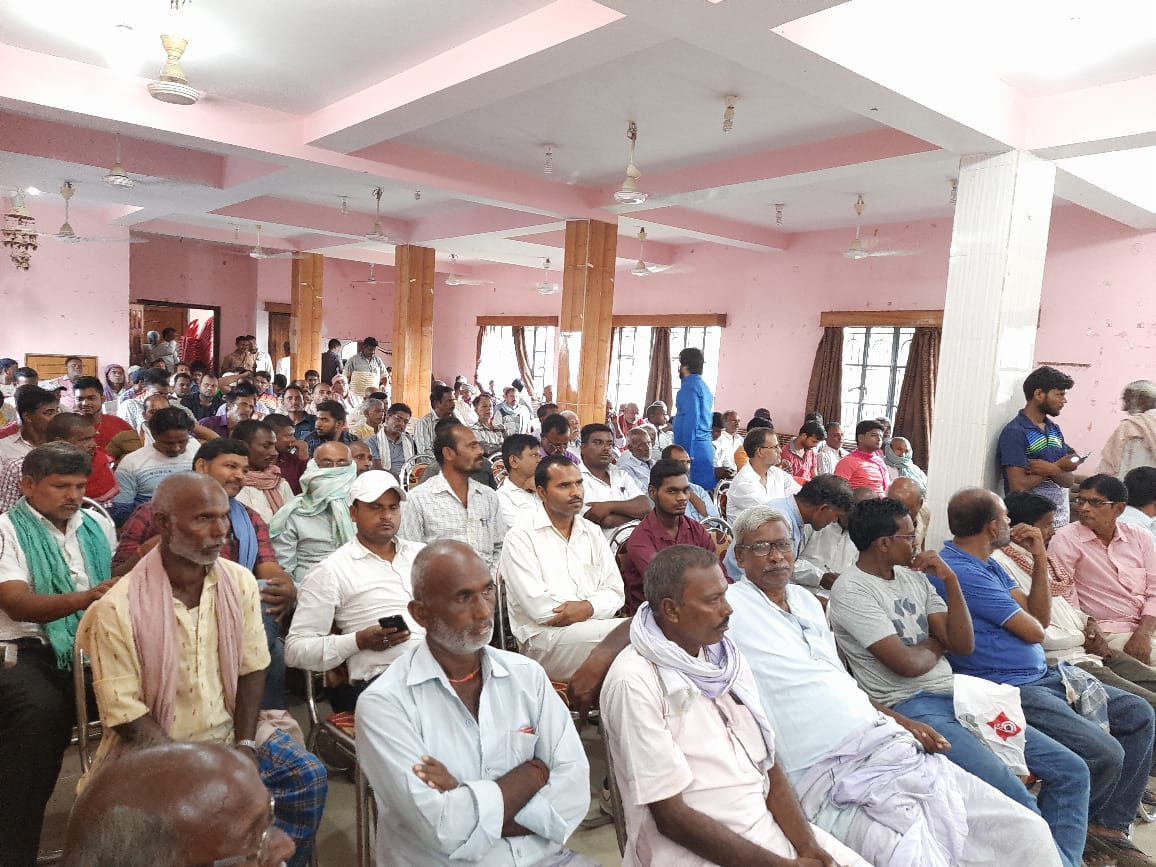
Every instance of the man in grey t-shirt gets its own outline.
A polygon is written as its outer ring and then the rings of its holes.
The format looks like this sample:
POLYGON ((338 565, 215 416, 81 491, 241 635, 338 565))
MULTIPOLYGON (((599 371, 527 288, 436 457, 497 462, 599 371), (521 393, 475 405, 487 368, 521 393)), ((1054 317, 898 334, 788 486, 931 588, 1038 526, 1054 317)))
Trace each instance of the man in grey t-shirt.
POLYGON ((1044 817, 1054 832, 1072 821, 1071 787, 1087 785, 1088 769, 1078 755, 1032 727, 1026 729, 1025 759, 1029 769, 1044 781, 1037 801, 993 752, 955 719, 953 675, 944 653, 967 655, 974 651, 974 637, 970 615, 956 575, 934 550, 914 555, 914 524, 904 504, 885 498, 857 502, 849 516, 848 533, 860 553, 855 567, 843 573, 832 588, 828 615, 838 646, 849 662, 855 678, 874 701, 907 717, 930 725, 952 745, 945 757, 1044 817), (932 572, 945 586, 946 605, 923 573, 932 572))

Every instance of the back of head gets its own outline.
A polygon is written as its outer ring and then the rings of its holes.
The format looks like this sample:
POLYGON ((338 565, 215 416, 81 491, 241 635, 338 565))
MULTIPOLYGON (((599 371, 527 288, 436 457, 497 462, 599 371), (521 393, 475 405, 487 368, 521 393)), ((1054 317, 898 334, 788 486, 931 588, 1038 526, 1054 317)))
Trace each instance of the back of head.
POLYGON ((769 409, 763 407, 759 407, 752 414, 754 418, 762 418, 771 423, 772 419, 769 409))
POLYGON ((169 382, 169 373, 164 368, 149 368, 141 371, 141 382, 146 386, 166 386, 169 382))
POLYGON ((551 433, 560 433, 569 436, 569 423, 565 417, 559 413, 555 413, 547 416, 542 422, 542 433, 543 437, 551 433))
POLYGON ((241 441, 246 444, 250 444, 257 435, 262 432, 267 432, 275 437, 275 429, 264 420, 254 419, 249 419, 237 423, 232 434, 233 438, 241 441))
POLYGON ((722 430, 725 426, 725 422, 723 414, 720 412, 712 412, 711 426, 712 430, 722 430))
POLYGON ((154 437, 158 437, 167 432, 174 430, 182 430, 191 432, 195 424, 183 408, 170 406, 156 411, 147 423, 150 431, 154 437))
POLYGON ((754 416, 747 422, 747 429, 748 433, 753 430, 758 429, 764 429, 773 430, 773 425, 770 419, 759 416, 754 416))
POLYGON ((107 808, 98 821, 84 824, 70 823, 68 831, 68 844, 63 854, 62 867, 181 867, 184 863, 179 839, 175 827, 167 818, 142 808, 116 804, 107 808))
POLYGON ((820 438, 825 437, 825 432, 823 427, 820 423, 813 421, 803 423, 799 430, 799 435, 804 436, 820 438))
POLYGON ((1078 491, 1094 491, 1102 496, 1107 500, 1114 503, 1126 503, 1129 499, 1129 491, 1125 483, 1118 478, 1107 474, 1095 474, 1082 481, 1078 487, 1078 491))
POLYGON ((1132 469, 1125 475, 1123 481, 1128 491, 1127 504, 1136 508, 1141 509, 1156 502, 1156 467, 1144 466, 1132 469))
POLYGON ((1143 412, 1151 409, 1156 408, 1156 384, 1148 380, 1139 380, 1128 383, 1125 387, 1123 392, 1127 411, 1131 413, 1143 412))
POLYGON ((949 500, 947 512, 949 529, 953 536, 963 538, 974 536, 982 532, 985 527, 999 517, 998 500, 990 491, 974 487, 960 490, 949 500))
POLYGON ((70 440, 77 431, 86 428, 90 431, 94 430, 92 420, 88 417, 72 413, 58 413, 49 422, 45 432, 47 441, 70 440))
POLYGON ((867 551, 876 540, 893 535, 898 532, 898 525, 903 518, 909 517, 908 511, 902 503, 888 498, 875 498, 856 503, 849 514, 848 525, 848 535, 858 551, 867 551))
POLYGON ((834 509, 845 512, 850 511, 854 503, 852 488, 847 480, 832 474, 820 474, 805 483, 795 496, 801 502, 814 507, 826 505, 834 509))
POLYGON ((657 616, 661 616, 661 602, 668 598, 681 604, 686 586, 686 572, 691 569, 707 569, 718 566, 718 555, 701 547, 690 545, 675 545, 658 552, 651 560, 644 573, 644 593, 651 610, 657 616))
POLYGON ((701 349, 696 347, 687 347, 679 352, 679 366, 685 365, 691 374, 702 374, 704 367, 704 355, 701 349))
POLYGON ((1028 491, 1014 491, 1008 493, 1003 499, 1008 512, 1008 520, 1013 525, 1024 524, 1033 525, 1042 518, 1056 510, 1056 505, 1045 497, 1028 491))
POLYGON ((775 436, 773 430, 769 427, 748 427, 748 431, 743 442, 743 448, 749 458, 753 457, 756 451, 760 448, 766 445, 767 441, 775 436))

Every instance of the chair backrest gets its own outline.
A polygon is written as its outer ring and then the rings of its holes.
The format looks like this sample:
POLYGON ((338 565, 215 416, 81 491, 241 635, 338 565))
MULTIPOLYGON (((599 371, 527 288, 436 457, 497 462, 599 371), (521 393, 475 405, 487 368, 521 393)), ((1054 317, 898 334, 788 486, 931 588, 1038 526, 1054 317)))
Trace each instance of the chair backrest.
POLYGON ((616 528, 609 539, 609 545, 617 560, 620 549, 622 549, 627 539, 640 522, 639 520, 633 520, 616 528))
POLYGON ((489 458, 490 465, 496 484, 500 485, 507 475, 507 471, 500 452, 493 455, 489 458))
POLYGON ((599 728, 606 757, 607 773, 609 784, 612 815, 620 854, 624 854, 627 840, 626 825, 621 795, 616 779, 614 761, 606 728, 605 720, 600 720, 599 728))
POLYGON ((435 458, 428 454, 416 454, 407 460, 402 467, 400 482, 404 490, 408 491, 420 481, 421 474, 430 464, 435 462, 435 458))
POLYGON ((731 485, 731 480, 723 480, 718 484, 714 490, 714 497, 720 514, 724 516, 727 514, 727 502, 728 492, 731 485))
POLYGON ((495 598, 495 629, 490 644, 496 648, 519 653, 519 648, 510 626, 507 604, 507 593, 503 577, 499 573, 495 578, 496 591, 495 598))
POLYGON ((104 506, 92 498, 84 497, 82 501, 82 508, 90 509, 104 516, 110 523, 114 523, 110 514, 104 506))
POLYGON ((102 728, 100 722, 89 722, 85 670, 87 658, 79 645, 79 641, 74 639, 73 650, 73 684, 75 699, 76 719, 75 740, 77 744, 82 774, 87 774, 91 768, 93 756, 92 751, 94 743, 102 737, 102 728))
POLYGON ((714 543, 715 549, 721 561, 726 555, 733 541, 734 535, 731 525, 724 518, 714 517, 707 517, 701 523, 710 535, 714 543))

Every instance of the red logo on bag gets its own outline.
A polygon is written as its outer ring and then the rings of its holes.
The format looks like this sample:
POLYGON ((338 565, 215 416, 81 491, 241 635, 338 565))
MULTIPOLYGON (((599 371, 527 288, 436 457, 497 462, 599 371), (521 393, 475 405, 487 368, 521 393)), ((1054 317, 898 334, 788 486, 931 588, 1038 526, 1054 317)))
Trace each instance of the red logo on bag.
POLYGON ((986 723, 992 728, 1001 739, 1005 741, 1016 736, 1022 732, 1022 728, 1014 721, 1007 717, 1005 713, 1001 711, 998 716, 986 723))

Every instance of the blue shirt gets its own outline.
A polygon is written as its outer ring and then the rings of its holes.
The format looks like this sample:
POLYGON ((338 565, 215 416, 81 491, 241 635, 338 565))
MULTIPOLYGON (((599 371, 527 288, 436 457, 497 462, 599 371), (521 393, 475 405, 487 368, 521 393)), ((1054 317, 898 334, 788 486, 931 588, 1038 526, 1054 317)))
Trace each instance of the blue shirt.
MULTIPOLYGON (((955 572, 972 618, 976 650, 969 657, 950 654, 946 656, 955 672, 1017 686, 1034 682, 1046 673, 1045 655, 1041 644, 1026 642, 1005 628, 1007 621, 1023 610, 1009 592, 1020 587, 994 559, 981 560, 948 541, 940 553, 943 559, 955 572)), ((927 577, 941 597, 946 598, 943 582, 929 573, 927 577)))
POLYGON ((484 647, 480 674, 483 683, 477 720, 470 714, 449 683, 424 640, 398 659, 363 693, 358 703, 357 732, 358 758, 380 804, 377 865, 447 865, 472 862, 482 865, 534 865, 557 853, 585 815, 589 805, 589 767, 578 732, 542 668, 528 657, 484 647), (550 770, 549 784, 537 792, 513 818, 532 834, 502 838, 503 796, 495 780, 533 757, 544 761, 550 770), (429 788, 412 771, 423 754, 439 759, 459 782, 458 788, 443 793, 429 788))
MULTIPOLYGON (((1010 491, 1007 473, 1008 466, 1026 468, 1029 460, 1037 459, 1055 462, 1064 457, 1070 450, 1058 425, 1046 416, 1043 431, 1021 410, 1002 430, 998 439, 997 456, 1006 493, 1010 491)), ((1055 527, 1067 525, 1069 518, 1069 492, 1050 479, 1036 486, 1031 492, 1041 495, 1056 505, 1055 527)))
POLYGON ((689 374, 682 379, 676 399, 676 413, 673 420, 673 441, 684 448, 692 458, 689 480, 708 489, 713 489, 717 482, 714 472, 714 449, 711 437, 711 426, 713 397, 700 374, 689 374))

